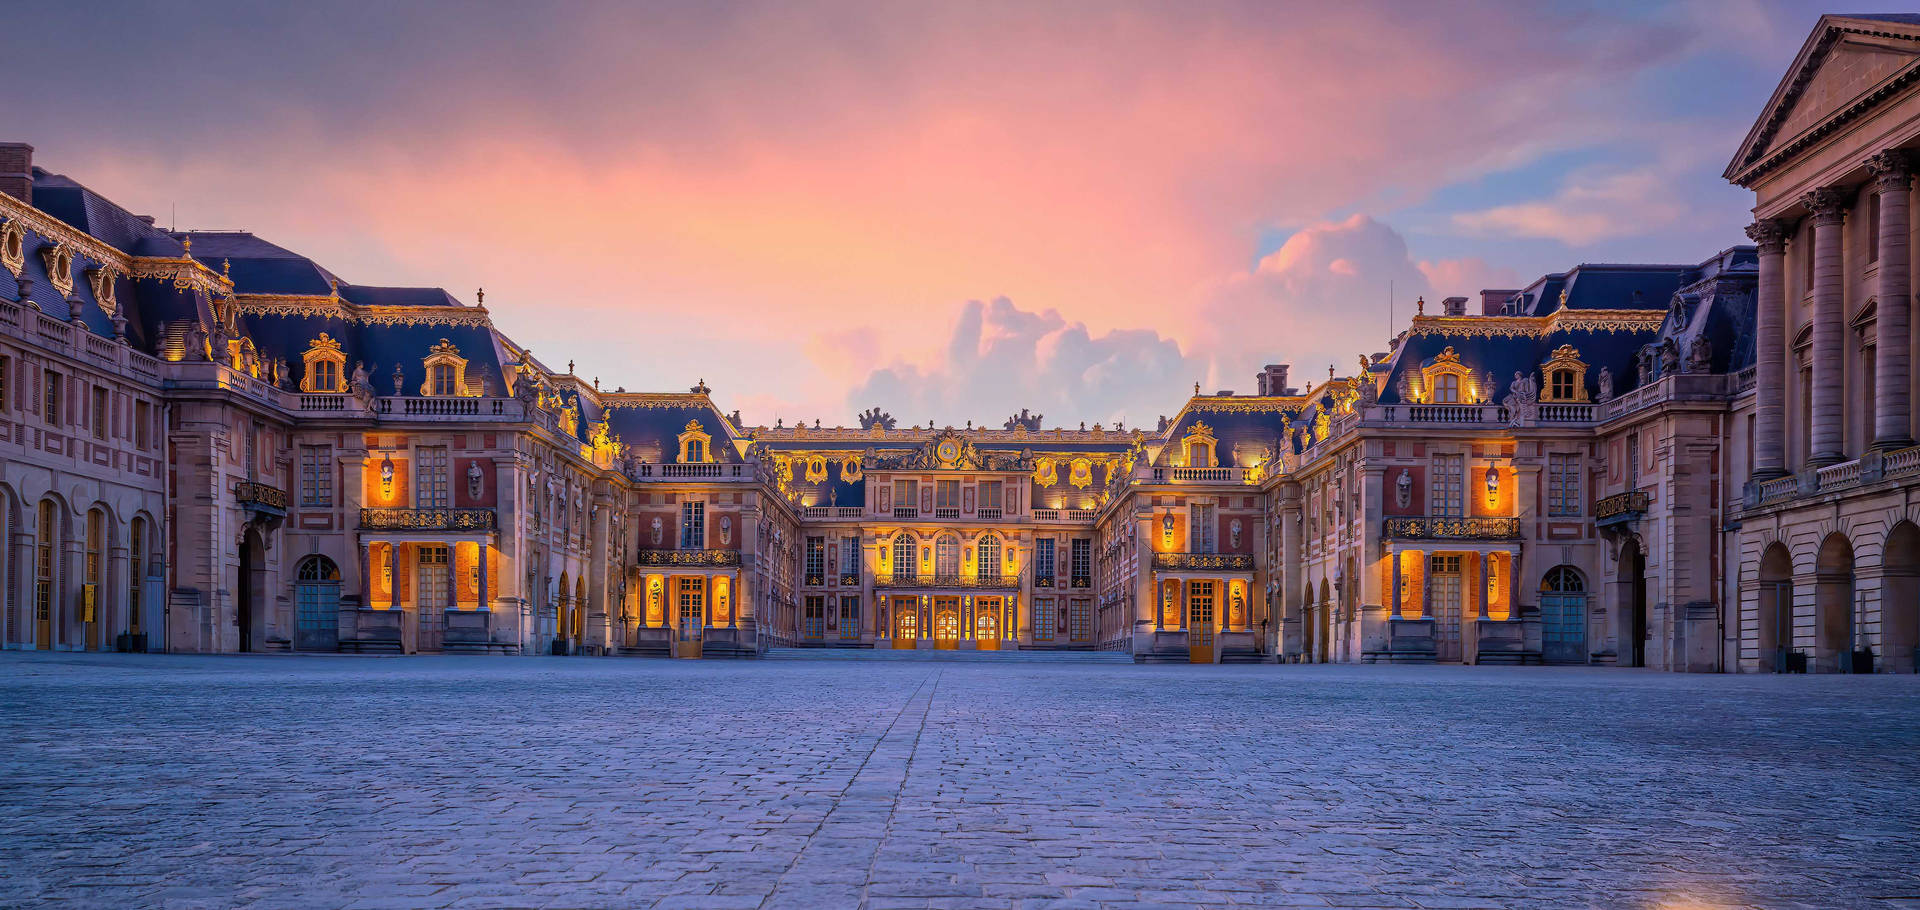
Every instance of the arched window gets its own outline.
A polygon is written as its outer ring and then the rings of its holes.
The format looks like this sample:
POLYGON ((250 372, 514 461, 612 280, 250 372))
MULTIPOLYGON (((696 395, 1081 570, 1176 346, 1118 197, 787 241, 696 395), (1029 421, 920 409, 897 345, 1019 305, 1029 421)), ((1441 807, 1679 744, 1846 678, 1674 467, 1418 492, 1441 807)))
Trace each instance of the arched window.
POLYGON ((1551 378, 1551 397, 1556 400, 1570 400, 1575 397, 1574 388, 1574 374, 1572 370, 1561 369, 1553 371, 1551 378))
POLYGON ((990 581, 997 580, 1001 573, 1001 544, 996 535, 989 533, 981 537, 977 546, 977 578, 982 581, 990 581))
POLYGON ((902 532, 895 537, 892 543, 892 574, 894 578, 910 579, 917 576, 916 542, 912 535, 902 532))
POLYGON ((957 536, 950 534, 938 537, 935 544, 935 575, 943 577, 957 576, 960 571, 960 546, 957 536))
POLYGON ((1459 404, 1460 398, 1459 375, 1452 373, 1442 373, 1436 377, 1435 392, 1435 403, 1442 404, 1459 404))
POLYGON ((299 630, 324 633, 337 630, 340 574, 336 565, 324 555, 313 554, 301 560, 296 569, 296 589, 297 621, 299 630))
POLYGON ((1550 569, 1543 578, 1541 591, 1545 593, 1585 593, 1584 579, 1579 571, 1571 566, 1561 565, 1550 569))

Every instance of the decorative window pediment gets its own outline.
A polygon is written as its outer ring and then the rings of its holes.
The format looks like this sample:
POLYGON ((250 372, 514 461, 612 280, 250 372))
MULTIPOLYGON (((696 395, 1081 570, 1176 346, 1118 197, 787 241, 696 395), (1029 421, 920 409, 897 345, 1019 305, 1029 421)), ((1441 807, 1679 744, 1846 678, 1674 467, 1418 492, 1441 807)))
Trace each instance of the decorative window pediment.
POLYGON ((323 331, 303 354, 303 374, 300 387, 302 392, 335 393, 343 391, 344 367, 346 358, 339 342, 323 331))
POLYGON ((1586 382, 1587 365, 1580 359, 1578 351, 1572 345, 1562 345, 1553 351, 1549 358, 1541 367, 1542 382, 1540 388, 1540 401, 1545 402, 1568 402, 1583 403, 1589 400, 1586 382))
POLYGON ((477 392, 469 388, 465 371, 468 361, 460 356, 458 348, 445 338, 441 338, 424 360, 425 378, 420 390, 420 395, 432 397, 477 397, 477 392))
POLYGON ((1410 390, 1417 404, 1466 404, 1483 403, 1489 390, 1481 389, 1471 369, 1464 364, 1452 346, 1447 346, 1432 362, 1422 367, 1410 390))
POLYGON ((709 463, 713 461, 711 450, 711 435, 705 432, 698 420, 689 420, 682 432, 677 437, 679 448, 678 463, 709 463))
POLYGON ((0 224, 0 265, 4 267, 17 278, 24 266, 25 259, 24 254, 25 231, 19 219, 15 218, 0 224))
POLYGON ((1182 450, 1185 461, 1185 466, 1199 468, 1215 466, 1217 441, 1212 429, 1202 421, 1195 421, 1182 441, 1182 450))
POLYGON ((50 281, 58 293, 64 298, 73 291, 73 251, 64 244, 42 247, 40 252, 50 281))
POLYGON ((86 271, 89 287, 99 307, 110 317, 117 314, 117 301, 115 289, 116 274, 112 268, 103 266, 86 271))

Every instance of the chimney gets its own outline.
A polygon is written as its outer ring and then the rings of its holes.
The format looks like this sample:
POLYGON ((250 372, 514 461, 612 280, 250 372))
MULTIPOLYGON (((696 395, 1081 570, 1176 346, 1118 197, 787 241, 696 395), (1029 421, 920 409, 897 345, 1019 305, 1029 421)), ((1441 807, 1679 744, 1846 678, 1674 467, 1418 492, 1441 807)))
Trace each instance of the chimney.
POLYGON ((1289 393, 1286 386, 1288 372, 1290 367, 1286 364, 1268 364, 1263 367, 1263 371, 1256 376, 1257 394, 1261 396, 1283 396, 1289 393))
POLYGON ((1490 316, 1507 314, 1509 303, 1514 296, 1520 292, 1516 289, 1484 289, 1480 291, 1482 315, 1490 316))
POLYGON ((1456 296, 1444 298, 1442 302, 1443 315, 1450 316, 1462 316, 1466 315, 1465 309, 1468 298, 1456 296))
POLYGON ((0 143, 0 192, 14 197, 29 205, 33 205, 32 192, 32 159, 33 147, 25 143, 0 143))

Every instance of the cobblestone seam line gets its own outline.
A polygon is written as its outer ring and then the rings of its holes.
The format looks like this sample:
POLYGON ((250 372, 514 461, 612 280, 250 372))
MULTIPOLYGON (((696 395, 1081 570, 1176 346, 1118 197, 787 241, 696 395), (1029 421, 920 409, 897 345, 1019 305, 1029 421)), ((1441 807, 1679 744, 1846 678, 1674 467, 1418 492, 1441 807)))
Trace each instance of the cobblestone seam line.
POLYGON ((852 905, 857 895, 863 899, 880 846, 884 841, 931 706, 932 696, 943 670, 935 670, 920 683, 861 762, 830 809, 761 906, 766 910, 852 905))

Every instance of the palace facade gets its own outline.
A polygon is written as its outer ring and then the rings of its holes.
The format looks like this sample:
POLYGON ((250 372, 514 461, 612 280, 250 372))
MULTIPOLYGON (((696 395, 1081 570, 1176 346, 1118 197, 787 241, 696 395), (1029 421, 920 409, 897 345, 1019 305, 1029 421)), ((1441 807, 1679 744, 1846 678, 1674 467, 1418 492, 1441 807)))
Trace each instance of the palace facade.
POLYGON ((848 426, 746 426, 701 382, 681 393, 605 390, 535 356, 494 327, 481 295, 352 284, 310 259, 246 232, 167 231, 33 161, 30 145, 0 146, 0 369, 0 618, 8 649, 429 652, 753 657, 775 647, 1118 650, 1151 662, 1321 661, 1597 664, 1693 671, 1914 671, 1920 609, 1920 452, 1913 439, 1911 176, 1920 142, 1920 17, 1824 17, 1726 173, 1756 194, 1753 243, 1675 265, 1583 264, 1519 287, 1426 303, 1385 349, 1295 386, 1287 365, 1266 366, 1250 393, 1200 391, 1151 427, 1051 428, 1023 410, 996 428, 904 425, 874 408, 848 426))

